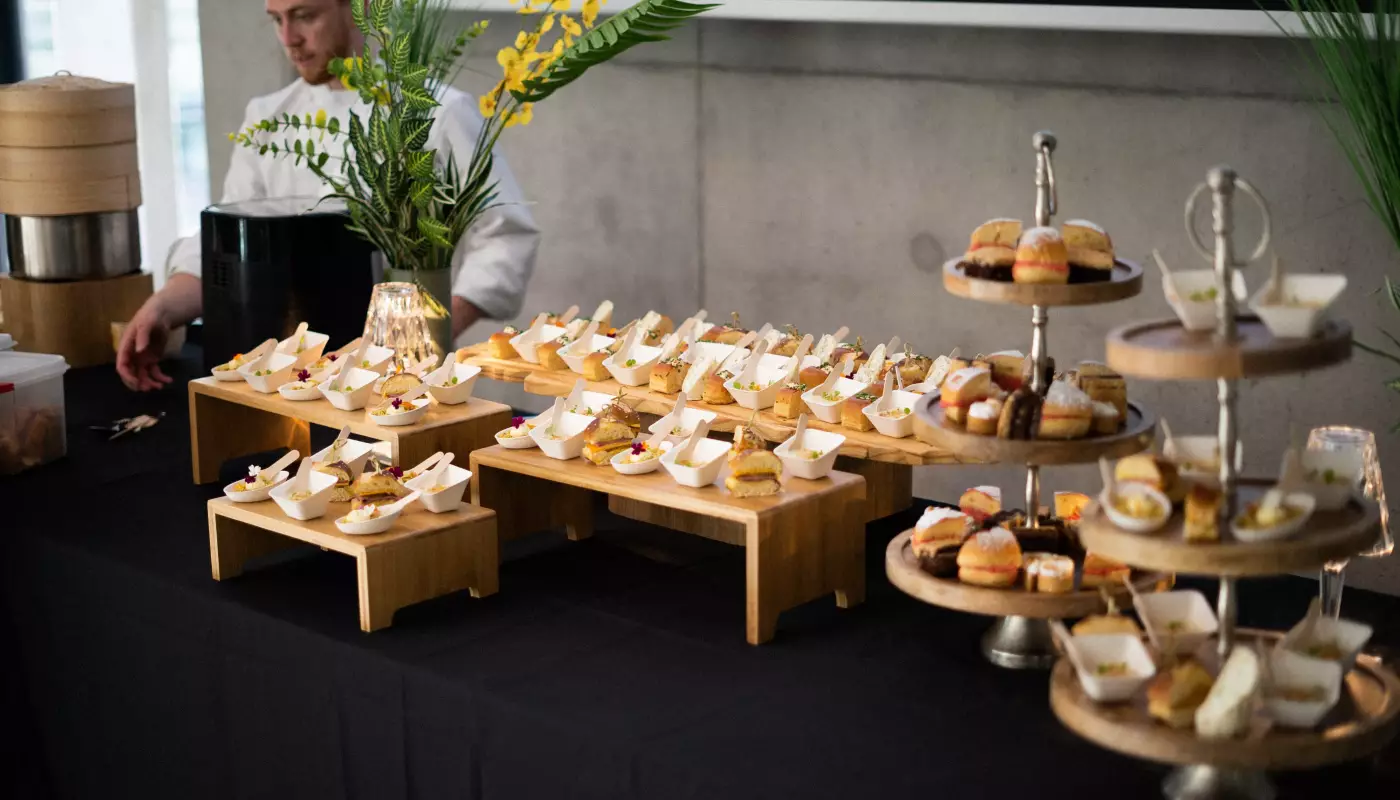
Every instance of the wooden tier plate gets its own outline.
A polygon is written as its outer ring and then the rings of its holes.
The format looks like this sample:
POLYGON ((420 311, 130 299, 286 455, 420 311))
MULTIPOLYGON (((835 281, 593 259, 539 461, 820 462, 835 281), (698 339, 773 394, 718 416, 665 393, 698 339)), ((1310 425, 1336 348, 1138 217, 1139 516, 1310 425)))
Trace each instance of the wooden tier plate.
POLYGON ((998 281, 967 277, 963 271, 960 257, 945 263, 943 273, 945 289, 953 295, 979 301, 1014 305, 1069 306, 1089 305, 1113 302, 1133 297, 1140 293, 1142 285, 1142 269, 1138 264, 1116 259, 1110 280, 1084 284, 1033 284, 998 281))
POLYGON ((1187 332, 1176 318, 1136 323, 1113 330, 1107 339, 1106 362, 1110 367, 1126 376, 1162 380, 1191 380, 1251 378, 1308 371, 1346 362, 1351 356, 1352 328, 1347 322, 1333 319, 1325 320, 1316 336, 1308 339, 1279 339, 1274 337, 1257 317, 1247 316, 1237 320, 1238 340, 1228 345, 1217 344, 1211 332, 1187 332))
MULTIPOLYGON (((1347 675, 1342 699, 1316 730, 1274 729, 1263 734, 1222 741, 1197 738, 1192 730, 1173 730, 1149 716, 1142 693, 1127 703, 1099 704, 1086 696, 1072 667, 1065 658, 1057 662, 1052 673, 1050 701, 1055 714, 1068 729, 1097 745, 1130 756, 1167 764, 1185 765, 1204 764, 1218 767, 1251 770, 1291 770, 1310 769, 1367 756, 1386 744, 1394 736, 1400 716, 1400 681, 1372 656, 1358 655, 1355 668, 1347 675)), ((1242 634, 1273 635, 1241 630, 1242 634)))
POLYGON ((968 433, 963 426, 948 422, 938 404, 939 395, 929 394, 917 401, 913 410, 915 418, 915 436, 920 440, 948 451, 958 458, 968 462, 1009 463, 1032 465, 1059 465, 1097 462, 1100 457, 1114 459, 1134 454, 1151 447, 1155 438, 1155 419, 1136 404, 1130 402, 1127 423, 1119 433, 1109 436, 1096 436, 1074 440, 1013 440, 968 433))
MULTIPOLYGON (((1075 618, 1105 612, 1103 596, 1097 589, 1060 594, 1029 592, 1019 587, 999 588, 976 586, 953 579, 938 578, 923 570, 914 555, 910 542, 913 531, 909 530, 897 535, 887 547, 885 564, 887 575, 892 584, 907 594, 929 604, 970 613, 992 616, 1019 616, 1033 618, 1075 618)), ((1135 585, 1143 592, 1150 591, 1165 576, 1158 574, 1136 573, 1134 577, 1135 585)), ((1126 586, 1118 585, 1109 590, 1116 597, 1121 598, 1124 608, 1131 603, 1126 586)))
MULTIPOLYGON (((1085 509, 1080 524, 1081 543, 1089 550, 1140 568, 1204 575, 1231 576, 1260 576, 1313 570, 1333 560, 1351 557, 1374 543, 1379 533, 1379 513, 1376 504, 1354 502, 1340 511, 1316 511, 1300 533, 1290 538, 1272 542, 1248 543, 1236 541, 1228 530, 1222 530, 1219 543, 1189 543, 1184 540, 1182 511, 1176 512, 1164 528, 1154 533, 1140 534, 1123 531, 1108 520, 1096 501, 1085 509)), ((1265 479, 1241 479, 1238 495, 1240 507, 1261 497, 1273 481, 1265 479)))

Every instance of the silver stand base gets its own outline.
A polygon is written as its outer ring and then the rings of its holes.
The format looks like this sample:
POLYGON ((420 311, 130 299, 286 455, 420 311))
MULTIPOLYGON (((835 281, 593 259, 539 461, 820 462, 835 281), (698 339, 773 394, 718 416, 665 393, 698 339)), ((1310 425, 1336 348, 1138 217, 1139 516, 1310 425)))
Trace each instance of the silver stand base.
POLYGON ((1004 668, 1015 669, 1050 669, 1058 657, 1047 620, 1008 615, 999 619, 982 639, 982 652, 989 661, 1004 668))
POLYGON ((1264 772, 1218 768, 1207 765, 1191 765, 1177 768, 1171 772, 1163 782, 1163 795, 1170 800, 1275 800, 1276 791, 1264 772))

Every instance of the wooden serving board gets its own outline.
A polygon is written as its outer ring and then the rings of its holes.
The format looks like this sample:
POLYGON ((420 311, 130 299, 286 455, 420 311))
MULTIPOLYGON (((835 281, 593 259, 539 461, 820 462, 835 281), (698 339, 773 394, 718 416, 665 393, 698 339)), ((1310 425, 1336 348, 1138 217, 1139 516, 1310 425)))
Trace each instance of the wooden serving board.
POLYGON ((1351 354, 1352 328, 1346 321, 1326 319, 1315 336, 1307 339, 1276 339, 1259 318, 1250 316, 1237 319, 1237 339, 1231 343, 1218 343, 1212 332, 1189 332, 1175 318, 1136 323, 1116 329, 1109 334, 1106 347, 1106 362, 1110 367, 1126 376, 1163 380, 1241 379, 1302 372, 1339 364, 1348 360, 1351 354))
POLYGON ((1130 403, 1126 426, 1117 434, 1070 440, 1037 439, 1029 440, 1002 439, 994 435, 980 435, 967 432, 964 426, 948 421, 938 403, 940 395, 928 394, 917 400, 913 411, 915 418, 915 434, 919 439, 946 450, 969 463, 1007 463, 1033 465, 1057 465, 1091 463, 1102 457, 1114 459, 1138 453, 1151 447, 1155 439, 1155 419, 1138 405, 1130 403))
MULTIPOLYGON (((1316 511, 1300 533, 1290 538, 1267 542, 1249 543, 1236 541, 1226 525, 1217 543, 1192 543, 1184 540, 1184 517, 1182 511, 1176 511, 1163 529, 1145 534, 1123 531, 1109 520, 1096 501, 1084 510, 1080 523, 1080 541, 1089 550, 1140 568, 1203 575, 1226 576, 1260 576, 1314 570, 1333 560, 1348 558, 1372 545, 1379 534, 1379 509, 1374 503, 1353 502, 1340 511, 1316 511)), ((1259 499, 1274 482, 1267 479, 1241 479, 1238 493, 1238 507, 1259 499)))
MULTIPOLYGON (((1225 768, 1253 770, 1292 770, 1309 769, 1364 757, 1381 748, 1395 735, 1400 719, 1400 681, 1373 656, 1359 655, 1355 667, 1346 677, 1341 700, 1315 730, 1299 730, 1276 727, 1264 732, 1259 726, 1241 739, 1213 740, 1198 738, 1192 730, 1175 730, 1149 716, 1143 692, 1125 703, 1099 704, 1086 695, 1071 664, 1062 658, 1052 671, 1050 701, 1054 713, 1067 728, 1101 747, 1135 757, 1167 764, 1186 765, 1202 764, 1225 768)), ((1267 636, 1273 639, 1278 634, 1241 630, 1241 638, 1267 636)))
POLYGON ((316 424, 337 430, 348 425, 352 434, 390 443, 395 465, 415 464, 439 451, 457 453, 459 460, 475 449, 495 444, 494 434, 510 425, 512 413, 508 406, 476 398, 459 405, 443 405, 432 399, 430 408, 421 420, 409 426, 382 426, 369 420, 367 410, 345 411, 335 408, 327 400, 291 401, 276 393, 258 393, 245 382, 222 382, 206 376, 189 382, 189 395, 192 455, 195 484, 217 481, 221 463, 237 456, 285 447, 297 449, 310 456, 309 424, 316 424))
MULTIPOLYGON (((1060 594, 1025 591, 1018 582, 1016 586, 1005 588, 983 587, 931 575, 920 567, 911 545, 913 530, 897 535, 886 548, 886 573, 893 585, 913 597, 929 604, 975 614, 994 616, 1018 616, 1041 619, 1078 618, 1107 611, 1099 590, 1082 590, 1060 594)), ((1132 577, 1140 592, 1151 592, 1165 579, 1164 575, 1138 573, 1132 577)), ((1121 600, 1120 607, 1131 605, 1130 593, 1122 584, 1109 588, 1110 594, 1121 600)))
POLYGON ((361 630, 369 632, 390 626, 396 609, 467 588, 474 598, 495 594, 498 588, 499 549, 494 512, 465 503, 453 512, 435 514, 416 504, 405 509, 388 532, 371 535, 348 535, 340 532, 333 521, 350 510, 349 503, 332 503, 325 517, 302 522, 285 516, 272 499, 257 503, 235 503, 224 497, 208 503, 211 568, 214 580, 228 580, 243 573, 248 560, 305 543, 353 557, 357 560, 361 630))
POLYGON ((1075 306, 1108 303, 1130 298, 1139 294, 1142 286, 1142 267, 1132 262, 1116 259, 1110 280, 1092 283, 1072 284, 1032 284, 971 278, 963 272, 960 257, 947 261, 943 269, 944 286, 947 291, 956 296, 984 302, 1030 306, 1075 306))

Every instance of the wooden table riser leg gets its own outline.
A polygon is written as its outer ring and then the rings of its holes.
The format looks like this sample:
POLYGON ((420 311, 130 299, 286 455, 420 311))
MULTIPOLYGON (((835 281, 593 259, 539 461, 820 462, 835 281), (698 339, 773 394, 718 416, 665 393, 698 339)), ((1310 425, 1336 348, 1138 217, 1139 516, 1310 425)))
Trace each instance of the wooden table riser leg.
POLYGON ((497 528, 500 541, 509 541, 536 532, 557 527, 564 527, 568 538, 576 541, 590 537, 593 532, 592 491, 488 467, 473 462, 472 503, 497 511, 497 528))
POLYGON ((390 626, 398 609, 454 592, 468 589, 475 598, 489 596, 498 590, 498 553, 495 547, 496 531, 493 521, 469 523, 395 543, 390 546, 368 548, 357 560, 361 629, 368 633, 390 626), (487 538, 492 544, 484 546, 487 538))
POLYGON ((242 522, 211 514, 209 518, 210 553, 212 577, 217 581, 234 578, 242 574, 247 562, 255 558, 299 546, 301 543, 242 522))
POLYGON ((909 465, 859 459, 842 456, 837 459, 835 469, 861 475, 866 478, 866 496, 863 522, 871 522, 907 510, 913 503, 912 481, 913 467, 909 465))
POLYGON ((400 431, 395 448, 395 464, 406 468, 422 461, 439 451, 455 453, 459 464, 466 463, 468 453, 496 444, 494 433, 510 426, 511 416, 507 409, 500 412, 451 426, 418 431, 412 430, 400 431))
POLYGON ((226 461, 250 454, 285 448, 298 449, 304 455, 310 455, 309 423, 269 412, 221 400, 191 391, 189 400, 193 477, 194 483, 202 485, 218 481, 220 468, 226 461))

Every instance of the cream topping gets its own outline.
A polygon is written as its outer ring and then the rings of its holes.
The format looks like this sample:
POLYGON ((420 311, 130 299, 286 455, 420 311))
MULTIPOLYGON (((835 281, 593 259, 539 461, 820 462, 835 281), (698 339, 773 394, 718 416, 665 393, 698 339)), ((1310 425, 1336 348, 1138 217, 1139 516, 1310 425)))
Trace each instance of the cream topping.
POLYGON ((1069 220, 1064 223, 1065 228, 1070 226, 1084 228, 1094 231, 1102 235, 1107 235, 1105 230, 1099 224, 1083 219, 1077 219, 1073 220, 1069 220))
POLYGON ((1060 231, 1052 227, 1037 227, 1026 230, 1023 234, 1020 242, 1020 246, 1038 246, 1048 243, 1061 241, 1062 237, 1060 231))
POLYGON ((972 404, 967 411, 970 417, 984 420, 995 419, 999 418, 999 409, 990 402, 985 401, 981 401, 972 404))
POLYGON ((953 391, 959 390, 969 382, 979 376, 990 374, 987 369, 980 367, 966 367, 955 372, 946 379, 943 385, 945 389, 953 391))
POLYGON ((1110 403, 1104 402, 1093 402, 1092 406, 1094 416, 1099 417, 1119 417, 1119 412, 1116 406, 1110 403))
POLYGON ((987 495, 1000 503, 1002 496, 1000 487, 983 485, 974 487, 968 491, 979 492, 987 495))
POLYGON ((1081 390, 1067 383, 1060 381, 1051 384, 1045 398, 1045 404, 1065 407, 1091 409, 1094 402, 1088 395, 1081 390))
POLYGON ((967 515, 957 509, 929 506, 915 525, 916 530, 923 531, 943 521, 954 518, 967 519, 967 515))
POLYGON ((998 527, 990 530, 978 533, 975 537, 978 546, 988 552, 996 552, 1019 546, 1014 534, 1005 528, 998 527))

